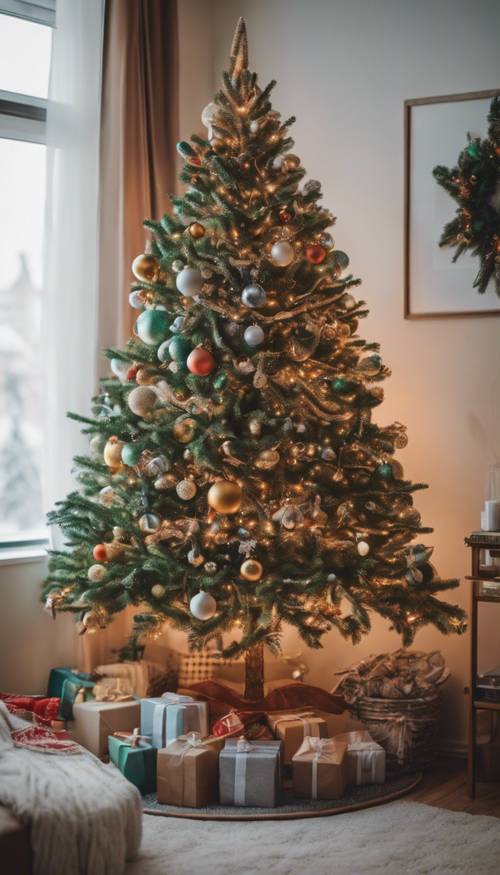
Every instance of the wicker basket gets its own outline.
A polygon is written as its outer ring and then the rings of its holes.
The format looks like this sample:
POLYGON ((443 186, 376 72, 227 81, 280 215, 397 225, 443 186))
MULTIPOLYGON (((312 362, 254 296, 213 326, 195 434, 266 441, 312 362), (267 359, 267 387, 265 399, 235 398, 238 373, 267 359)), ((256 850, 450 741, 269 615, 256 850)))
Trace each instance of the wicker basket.
POLYGON ((428 698, 408 699, 381 699, 366 697, 356 702, 355 709, 351 708, 355 715, 366 727, 372 736, 386 751, 387 770, 392 771, 403 772, 421 768, 429 765, 436 755, 438 743, 440 708, 440 694, 428 698))

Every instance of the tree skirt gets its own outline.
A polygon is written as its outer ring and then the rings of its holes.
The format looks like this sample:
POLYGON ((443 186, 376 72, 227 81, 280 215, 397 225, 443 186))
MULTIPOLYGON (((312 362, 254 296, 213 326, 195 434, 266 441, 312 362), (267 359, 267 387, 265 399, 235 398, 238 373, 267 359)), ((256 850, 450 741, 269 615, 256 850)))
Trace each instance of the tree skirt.
POLYGON ((293 796, 290 788, 285 788, 281 804, 274 808, 257 808, 214 805, 206 808, 190 808, 159 804, 154 793, 143 797, 144 813, 169 817, 215 820, 274 820, 313 817, 336 814, 381 804, 396 799, 412 790, 422 780, 422 773, 414 773, 388 779, 384 784, 375 784, 352 787, 340 798, 333 800, 296 800, 293 796))

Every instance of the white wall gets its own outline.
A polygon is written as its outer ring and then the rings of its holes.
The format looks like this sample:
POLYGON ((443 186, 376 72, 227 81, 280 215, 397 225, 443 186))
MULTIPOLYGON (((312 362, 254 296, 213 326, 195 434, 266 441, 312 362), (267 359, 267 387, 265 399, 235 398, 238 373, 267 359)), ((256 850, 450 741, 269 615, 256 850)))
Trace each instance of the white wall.
MULTIPOLYGON (((500 30, 500 3, 492 0, 307 0, 215 0, 215 84, 227 62, 232 33, 239 13, 247 19, 251 68, 257 70, 262 84, 275 77, 274 106, 286 116, 298 116, 293 131, 297 151, 312 177, 322 180, 325 202, 339 218, 334 233, 338 246, 350 255, 352 271, 363 279, 361 294, 372 312, 361 326, 363 336, 380 341, 385 361, 393 370, 393 377, 385 383, 386 399, 380 410, 379 421, 398 420, 408 425, 409 447, 399 456, 409 477, 432 485, 415 499, 426 524, 434 526, 435 561, 442 576, 465 576, 468 560, 463 537, 478 525, 487 468, 492 461, 491 445, 500 456, 500 367, 499 320, 495 318, 459 319, 412 322, 403 320, 403 101, 409 98, 494 88, 500 85, 498 34, 500 30)), ((454 674, 448 686, 445 733, 451 743, 465 738, 464 685, 467 675, 468 637, 444 638, 430 629, 418 633, 415 646, 427 650, 441 648, 454 674)), ((398 639, 383 622, 374 621, 372 634, 356 648, 332 633, 323 650, 306 654, 312 671, 307 680, 328 685, 336 670, 368 654, 398 647, 398 639)), ((500 662, 498 617, 485 639, 490 651, 485 660, 500 662)), ((468 606, 468 582, 463 582, 455 600, 468 606)))

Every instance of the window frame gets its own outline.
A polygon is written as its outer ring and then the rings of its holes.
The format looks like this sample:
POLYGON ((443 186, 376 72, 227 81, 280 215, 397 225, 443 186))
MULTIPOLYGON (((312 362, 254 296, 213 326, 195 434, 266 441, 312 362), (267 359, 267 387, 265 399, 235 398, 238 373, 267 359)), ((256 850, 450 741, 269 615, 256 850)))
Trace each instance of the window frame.
MULTIPOLYGON (((48 99, 0 89, 0 139, 7 139, 46 145, 46 124, 48 99)), ((40 534, 29 537, 22 532, 0 537, 0 564, 16 564, 17 562, 36 561, 46 556, 46 548, 50 541, 47 527, 40 529, 40 534)), ((55 27, 55 0, 34 0, 30 3, 23 0, 0 0, 0 14, 9 15, 38 23, 46 26, 55 27)))

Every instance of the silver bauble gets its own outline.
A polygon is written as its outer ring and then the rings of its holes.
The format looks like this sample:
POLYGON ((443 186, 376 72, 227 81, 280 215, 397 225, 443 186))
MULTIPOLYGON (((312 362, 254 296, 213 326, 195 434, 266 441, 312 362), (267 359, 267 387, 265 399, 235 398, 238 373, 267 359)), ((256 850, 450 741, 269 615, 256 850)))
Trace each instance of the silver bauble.
POLYGON ((265 338, 265 334, 262 328, 258 325, 250 325, 245 329, 244 334, 244 339, 248 346, 253 347, 260 346, 258 345, 262 344, 265 338))
POLYGON ((272 246, 270 254, 273 262, 276 266, 283 267, 287 267, 293 262, 295 255, 293 248, 289 242, 285 240, 282 240, 277 242, 272 246))
POLYGON ((250 308, 257 308, 262 306, 266 301, 267 296, 265 290, 257 283, 253 283, 246 286, 241 293, 241 300, 244 305, 250 308))
POLYGON ((139 520, 139 527, 142 532, 150 534, 154 532, 159 528, 160 524, 160 518, 155 514, 147 513, 143 514, 139 520))
POLYGON ((186 297, 192 297, 198 294, 201 290, 202 278, 198 269, 186 267, 176 275, 176 287, 181 294, 186 297))

